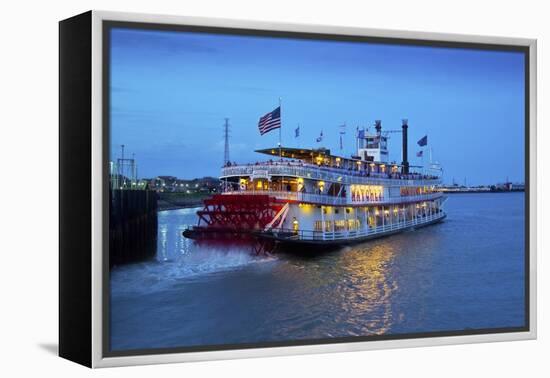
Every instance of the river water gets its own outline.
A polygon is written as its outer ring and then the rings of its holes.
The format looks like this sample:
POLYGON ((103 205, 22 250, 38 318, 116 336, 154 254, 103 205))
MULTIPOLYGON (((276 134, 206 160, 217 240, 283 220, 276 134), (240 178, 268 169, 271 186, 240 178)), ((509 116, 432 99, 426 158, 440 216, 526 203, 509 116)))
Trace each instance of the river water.
POLYGON ((452 194, 446 202, 447 219, 442 223, 312 257, 277 254, 273 256, 254 256, 242 248, 201 247, 181 236, 181 231, 196 222, 196 208, 159 212, 158 254, 155 260, 113 268, 111 272, 110 337, 112 351, 140 349, 283 341, 386 334, 401 334, 524 326, 524 193, 496 193, 492 194, 452 194))

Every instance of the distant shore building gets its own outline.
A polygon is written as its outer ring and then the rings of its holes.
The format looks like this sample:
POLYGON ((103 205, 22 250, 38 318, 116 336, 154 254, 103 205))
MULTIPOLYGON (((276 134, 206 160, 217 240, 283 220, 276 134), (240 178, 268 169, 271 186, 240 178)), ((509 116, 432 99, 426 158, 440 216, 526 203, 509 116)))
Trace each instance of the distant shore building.
POLYGON ((169 192, 190 194, 199 193, 216 193, 220 191, 220 180, 212 177, 206 177, 193 179, 189 180, 177 178, 176 176, 159 176, 149 179, 143 179, 149 185, 149 189, 159 192, 169 192))
POLYGON ((505 182, 503 183, 499 183, 495 185, 495 190, 498 191, 524 191, 525 187, 524 183, 519 183, 505 182))
POLYGON ((493 185, 466 186, 462 185, 462 186, 456 184, 444 186, 446 185, 438 186, 438 191, 445 193, 480 193, 503 192, 509 192, 524 191, 526 186, 522 183, 516 183, 506 182, 504 183, 500 183, 493 185))

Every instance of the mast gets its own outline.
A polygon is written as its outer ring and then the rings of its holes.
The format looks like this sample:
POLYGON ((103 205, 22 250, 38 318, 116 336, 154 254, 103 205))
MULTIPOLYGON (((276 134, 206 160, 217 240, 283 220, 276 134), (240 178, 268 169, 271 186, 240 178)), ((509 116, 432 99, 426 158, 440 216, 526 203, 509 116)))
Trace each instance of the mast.
MULTIPOLYGON (((224 160, 223 165, 224 167, 228 165, 230 161, 229 148, 229 118, 225 118, 224 131, 224 143, 225 141, 224 150, 224 160)), ((222 190, 224 192, 228 191, 227 177, 225 177, 224 184, 222 190)))
POLYGON ((346 122, 344 122, 341 126, 340 124, 339 137, 340 152, 343 156, 344 152, 343 139, 343 135, 345 135, 346 131, 346 122))
POLYGON ((225 118, 224 131, 224 139, 225 143, 224 150, 224 160, 223 165, 225 166, 230 161, 229 148, 229 118, 225 118))
POLYGON ((356 129, 356 152, 355 152, 358 156, 359 154, 359 126, 357 126, 356 129))
POLYGON ((279 155, 281 162, 282 160, 282 147, 281 140, 282 130, 282 126, 281 101, 281 97, 279 97, 279 106, 280 118, 279 137, 279 155))
POLYGON ((124 152, 125 146, 123 143, 121 146, 121 158, 118 169, 119 171, 119 179, 121 183, 122 181, 122 185, 125 185, 124 174, 124 152))
POLYGON ((131 185, 137 184, 137 170, 135 162, 135 153, 132 153, 131 165, 132 169, 132 174, 131 185))

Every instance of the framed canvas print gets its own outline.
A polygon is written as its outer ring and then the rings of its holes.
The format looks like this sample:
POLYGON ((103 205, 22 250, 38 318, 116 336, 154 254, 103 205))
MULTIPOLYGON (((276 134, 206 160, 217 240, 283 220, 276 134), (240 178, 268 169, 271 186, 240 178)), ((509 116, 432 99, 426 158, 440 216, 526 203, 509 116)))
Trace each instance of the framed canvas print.
POLYGON ((60 356, 87 366, 100 367, 155 363, 527 339, 536 338, 536 149, 536 41, 526 39, 458 35, 91 11, 60 22, 60 334, 60 356))

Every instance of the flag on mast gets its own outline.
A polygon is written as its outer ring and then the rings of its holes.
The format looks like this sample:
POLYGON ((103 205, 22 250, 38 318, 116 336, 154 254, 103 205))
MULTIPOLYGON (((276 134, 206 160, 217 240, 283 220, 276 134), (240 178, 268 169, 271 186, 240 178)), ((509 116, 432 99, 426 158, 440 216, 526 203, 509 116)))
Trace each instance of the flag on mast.
POLYGON ((281 121, 280 106, 274 110, 261 117, 258 124, 258 126, 261 136, 273 130, 281 128, 281 121))
POLYGON ((346 123, 345 123, 341 125, 340 126, 340 134, 345 134, 346 132, 346 123))
POLYGON ((423 137, 417 142, 419 146, 426 146, 428 143, 428 136, 426 135, 423 137))
POLYGON ((300 126, 298 126, 295 130, 295 138, 298 138, 300 134, 300 126))
POLYGON ((417 157, 423 157, 423 150, 422 150, 418 152, 416 154, 417 157))
POLYGON ((340 129, 339 133, 340 135, 340 149, 342 152, 343 148, 343 140, 342 135, 345 135, 346 133, 346 124, 344 121, 344 124, 340 125, 340 129))
POLYGON ((318 142, 318 143, 322 141, 323 137, 323 131, 321 131, 320 136, 316 138, 316 142, 318 142))

